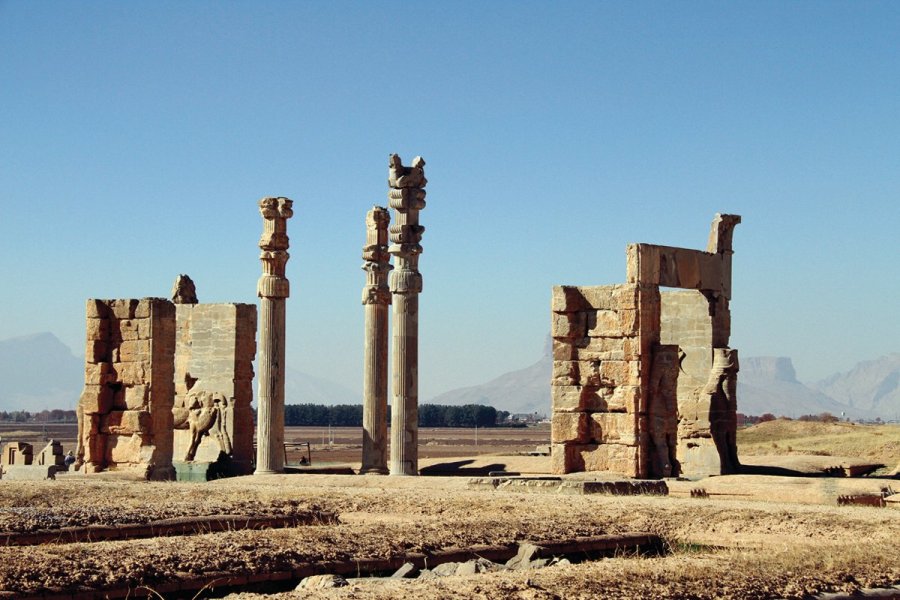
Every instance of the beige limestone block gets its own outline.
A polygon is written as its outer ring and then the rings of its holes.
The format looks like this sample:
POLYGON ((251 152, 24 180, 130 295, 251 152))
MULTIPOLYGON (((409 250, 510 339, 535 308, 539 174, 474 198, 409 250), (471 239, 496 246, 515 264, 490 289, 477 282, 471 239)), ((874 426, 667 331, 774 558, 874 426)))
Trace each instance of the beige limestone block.
POLYGON ((607 360, 636 360, 640 355, 640 343, 636 337, 592 337, 586 339, 588 343, 575 347, 573 358, 582 361, 607 360))
POLYGON ((128 386, 123 388, 123 404, 127 410, 137 410, 146 406, 149 398, 149 390, 147 385, 135 385, 133 386, 128 386))
POLYGON ((609 471, 629 477, 635 477, 640 476, 638 459, 639 451, 638 447, 616 444, 551 444, 551 469, 554 474, 561 474, 584 471, 609 471))
POLYGON ((149 411, 135 410, 125 410, 123 411, 112 411, 105 415, 101 416, 100 425, 100 432, 120 435, 125 434, 130 435, 134 433, 150 433, 151 419, 149 411))
POLYGON ((112 313, 117 319, 131 319, 135 318, 135 311, 139 302, 137 299, 117 299, 109 302, 109 306, 112 313))
POLYGON ((576 312, 586 310, 590 307, 582 292, 582 288, 574 286, 554 286, 552 290, 551 307, 551 311, 556 312, 576 312))
POLYGON ((574 313, 553 313, 551 334, 555 338, 571 339, 584 337, 586 333, 586 315, 582 312, 574 313))
POLYGON ((81 395, 80 404, 82 411, 86 414, 102 414, 110 411, 113 404, 113 392, 107 385, 85 385, 81 395))
POLYGON ((104 319, 108 318, 111 312, 107 304, 103 300, 97 299, 88 299, 86 302, 86 317, 89 319, 104 319))
POLYGON ((553 338, 552 341, 552 352, 554 360, 571 360, 575 359, 577 353, 577 349, 572 340, 560 339, 553 338))
POLYGON ((150 381, 147 365, 143 362, 119 362, 112 365, 113 369, 116 374, 117 380, 127 386, 131 386, 144 384, 150 381))
POLYGON ((640 385, 640 361, 620 361, 608 360, 606 361, 599 361, 600 380, 602 384, 608 386, 631 385, 640 385))
POLYGON ((611 396, 607 399, 606 406, 608 412, 619 412, 634 413, 639 412, 642 398, 641 387, 637 385, 620 385, 613 389, 611 396))
POLYGON ((86 336, 87 340, 106 341, 110 338, 110 323, 109 319, 101 318, 88 318, 86 321, 86 336))
POLYGON ((589 386, 551 386, 552 406, 553 413, 568 413, 602 411, 607 409, 608 399, 612 394, 612 390, 608 389, 589 386))
POLYGON ((138 340, 145 340, 150 338, 151 330, 149 319, 123 319, 118 322, 118 332, 114 326, 114 337, 125 341, 138 340))
POLYGON ((618 322, 617 328, 622 336, 634 336, 640 333, 642 311, 634 309, 623 309, 617 312, 618 322))
POLYGON ((560 443, 575 442, 582 443, 588 441, 589 429, 589 423, 588 414, 581 412, 556 412, 552 415, 551 422, 551 443, 560 443))
POLYGON ((565 386, 578 385, 579 381, 579 364, 575 361, 554 361, 551 379, 551 385, 558 385, 565 386))
POLYGON ((150 340, 127 340, 120 343, 115 354, 114 358, 116 362, 129 362, 144 361, 150 359, 150 340))
POLYGON ((134 310, 134 318, 147 318, 151 316, 151 312, 153 305, 157 303, 160 299, 154 298, 145 298, 138 300, 134 310))
POLYGON ((596 310, 588 314, 587 319, 587 335, 590 337, 618 337, 624 334, 622 329, 619 315, 617 311, 613 310, 596 310))
POLYGON ((590 440, 599 443, 614 443, 630 445, 638 444, 639 423, 640 417, 632 413, 592 413, 590 417, 590 440))
POLYGON ((115 381, 115 374, 112 368, 112 364, 108 362, 102 362, 98 363, 85 363, 85 384, 97 385, 101 385, 115 381))
POLYGON ((88 363, 98 363, 110 361, 109 343, 105 341, 92 340, 88 340, 85 349, 85 361, 88 363))
POLYGON ((120 435, 116 434, 111 434, 107 436, 105 451, 105 459, 106 463, 115 465, 138 464, 147 462, 148 449, 152 452, 152 445, 148 448, 150 441, 150 436, 138 433, 120 435))
POLYGON ((625 308, 636 308, 638 304, 638 286, 631 284, 619 284, 604 286, 554 286, 551 304, 551 310, 559 312, 572 312, 594 310, 615 310, 625 308))

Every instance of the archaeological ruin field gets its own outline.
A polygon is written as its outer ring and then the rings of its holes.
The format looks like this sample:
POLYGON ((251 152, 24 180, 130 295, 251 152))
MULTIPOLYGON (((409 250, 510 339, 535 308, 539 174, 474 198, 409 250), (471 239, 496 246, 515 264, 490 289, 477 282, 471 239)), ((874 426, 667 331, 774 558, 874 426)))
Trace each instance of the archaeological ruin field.
MULTIPOLYGON (((55 481, 5 481, 0 487, 0 528, 6 537, 0 579, 3 598, 161 597, 308 598, 799 598, 826 592, 850 593, 861 588, 889 588, 900 583, 896 544, 900 531, 898 506, 838 506, 839 495, 881 496, 900 487, 896 479, 730 475, 691 481, 667 480, 668 495, 609 495, 534 488, 473 485, 493 471, 520 471, 524 478, 548 471, 550 457, 527 455, 550 438, 546 428, 479 431, 477 448, 474 429, 421 431, 423 477, 307 473, 238 477, 199 483, 123 479, 114 473, 88 475, 60 473, 55 481), (466 564, 480 556, 485 560, 473 572, 442 577, 389 578, 404 562, 420 563, 422 571, 451 563, 466 564), (486 566, 505 564, 523 541, 558 549, 558 554, 519 571, 486 566), (628 539, 636 533, 659 539, 659 545, 586 551, 604 540, 628 539), (348 584, 341 587, 292 591, 306 576, 339 574, 348 584), (442 475, 426 475, 437 466, 442 475)), ((900 439, 900 427, 854 425, 832 432, 830 446, 807 449, 799 439, 826 439, 804 422, 782 421, 743 429, 737 441, 755 452, 767 445, 783 457, 868 460, 893 449, 900 439), (850 446, 859 456, 840 456, 850 446)), ((360 429, 288 428, 288 441, 311 441, 312 467, 359 467, 360 429)), ((562 478, 574 482, 603 478, 582 472, 562 478)))

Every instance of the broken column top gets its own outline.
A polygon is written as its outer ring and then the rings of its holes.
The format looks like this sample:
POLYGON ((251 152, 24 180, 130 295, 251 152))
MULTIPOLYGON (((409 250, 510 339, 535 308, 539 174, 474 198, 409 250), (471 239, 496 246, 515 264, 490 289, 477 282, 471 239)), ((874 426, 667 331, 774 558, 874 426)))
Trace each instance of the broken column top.
POLYGON ((195 285, 191 278, 185 274, 180 274, 175 280, 172 291, 172 300, 174 304, 195 304, 199 303, 196 293, 195 285))
POLYGON ((389 186, 393 188, 424 188, 427 184, 427 180, 424 173, 425 160, 419 155, 414 158, 410 167, 403 166, 399 155, 391 153, 389 161, 389 186))

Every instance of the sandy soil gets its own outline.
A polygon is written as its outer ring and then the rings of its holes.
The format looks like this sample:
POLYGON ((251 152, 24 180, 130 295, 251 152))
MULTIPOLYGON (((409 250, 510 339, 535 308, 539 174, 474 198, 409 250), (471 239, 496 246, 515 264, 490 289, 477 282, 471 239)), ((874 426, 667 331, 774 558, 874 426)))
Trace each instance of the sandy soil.
MULTIPOLYGON (((34 530, 89 523, 134 523, 175 516, 246 513, 287 515, 292 511, 335 512, 339 523, 265 531, 235 531, 179 537, 0 548, 0 589, 20 595, 88 586, 100 589, 144 585, 152 588, 174 579, 219 572, 256 573, 288 569, 306 562, 388 557, 481 544, 504 544, 648 530, 665 538, 669 553, 655 558, 620 557, 524 572, 505 572, 432 580, 355 579, 345 588, 302 594, 306 598, 800 598, 807 594, 900 584, 900 512, 895 508, 837 507, 838 494, 877 493, 885 486, 900 487, 897 481, 878 479, 795 478, 745 475, 709 478, 698 482, 670 482, 670 497, 578 496, 467 489, 467 476, 399 477, 303 474, 244 477, 201 484, 118 481, 114 475, 88 478, 68 475, 46 482, 1 482, 0 487, 0 531, 34 530), (691 488, 705 488, 709 498, 689 498, 691 488)), ((423 447, 421 467, 440 465, 462 474, 490 469, 536 473, 547 469, 548 458, 488 453, 490 436, 480 431, 478 454, 472 454, 472 441, 458 432, 442 432, 444 439, 423 447)), ((496 433, 496 447, 517 446, 519 451, 540 444, 544 431, 531 438, 505 441, 496 433)), ((272 596, 284 598, 302 597, 292 592, 272 596)), ((262 598, 245 592, 231 598, 262 598)))
POLYGON ((467 490, 467 478, 312 475, 277 475, 231 479, 203 484, 117 482, 64 478, 54 482, 9 482, 0 487, 0 505, 14 509, 41 507, 49 514, 79 513, 87 507, 130 521, 137 510, 141 517, 235 512, 251 507, 271 511, 287 506, 338 512, 340 524, 267 531, 239 531, 174 538, 0 548, 0 588, 22 593, 81 585, 113 587, 125 584, 152 586, 185 573, 196 575, 216 571, 255 572, 283 568, 306 561, 385 557, 407 552, 633 531, 653 531, 665 537, 674 552, 665 558, 615 559, 522 573, 487 574, 436 581, 354 581, 353 585, 319 595, 339 598, 442 597, 537 598, 570 597, 799 597, 802 593, 900 583, 900 562, 896 557, 896 542, 900 537, 900 513, 890 509, 795 504, 747 500, 636 497, 568 496, 467 490))

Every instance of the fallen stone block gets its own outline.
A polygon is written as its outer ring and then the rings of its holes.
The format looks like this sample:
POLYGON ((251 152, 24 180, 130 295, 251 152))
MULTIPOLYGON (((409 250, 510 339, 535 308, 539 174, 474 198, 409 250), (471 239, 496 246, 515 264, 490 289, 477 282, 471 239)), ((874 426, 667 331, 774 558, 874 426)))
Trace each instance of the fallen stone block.
POLYGON ((391 578, 408 578, 415 577, 418 572, 418 568, 412 563, 408 562, 403 564, 400 568, 391 575, 391 578))
POLYGON ((55 479, 56 472, 66 470, 55 465, 11 465, 4 467, 3 479, 8 480, 31 481, 41 481, 49 479, 55 479))
POLYGON ((304 590, 325 589, 343 587, 349 583, 339 575, 328 574, 330 575, 315 575, 304 578, 294 590, 304 590))

